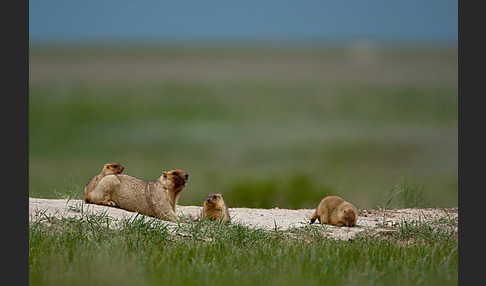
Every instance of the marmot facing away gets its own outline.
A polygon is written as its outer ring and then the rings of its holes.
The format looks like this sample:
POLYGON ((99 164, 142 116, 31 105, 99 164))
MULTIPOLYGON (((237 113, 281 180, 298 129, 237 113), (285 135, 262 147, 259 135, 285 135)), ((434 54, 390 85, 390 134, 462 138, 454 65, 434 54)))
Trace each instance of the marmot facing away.
MULTIPOLYGON (((84 193, 84 199, 86 203, 89 203, 88 197, 88 193, 89 193, 94 189, 101 179, 107 175, 121 174, 124 170, 124 166, 117 162, 112 162, 114 163, 110 163, 104 164, 104 165, 100 173, 91 179, 89 183, 85 186, 84 193)), ((107 203, 110 199, 111 198, 107 197, 106 196, 105 200, 107 203)))
POLYGON ((212 221, 219 220, 225 223, 230 222, 230 217, 228 209, 225 203, 221 194, 210 194, 204 202, 203 205, 203 209, 201 214, 201 218, 204 219, 206 218, 212 221))
POLYGON ((328 196, 322 199, 310 221, 311 225, 317 218, 321 224, 328 224, 336 226, 347 226, 352 227, 356 225, 358 212, 357 208, 352 204, 337 196, 328 196))
POLYGON ((164 171, 160 177, 150 181, 146 181, 141 179, 126 175, 121 174, 117 175, 108 175, 103 178, 89 195, 89 200, 96 204, 106 204, 102 199, 108 196, 111 198, 107 205, 114 206, 130 211, 138 212, 145 215, 151 216, 170 221, 176 221, 177 217, 175 208, 180 193, 183 189, 188 180, 189 175, 183 170, 176 169, 169 171, 164 171))

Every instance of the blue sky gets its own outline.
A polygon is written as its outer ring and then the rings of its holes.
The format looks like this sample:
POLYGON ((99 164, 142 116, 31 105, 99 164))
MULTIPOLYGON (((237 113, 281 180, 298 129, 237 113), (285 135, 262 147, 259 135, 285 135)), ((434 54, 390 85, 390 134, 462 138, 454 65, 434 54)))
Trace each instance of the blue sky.
POLYGON ((390 41, 457 41, 458 23, 457 1, 445 0, 342 0, 328 1, 324 0, 292 1, 282 0, 210 1, 152 1, 100 0, 96 1, 88 0, 81 1, 63 0, 29 0, 29 24, 31 41, 136 40, 160 41, 209 40, 284 40, 288 41, 309 40, 332 40, 366 39, 390 41))

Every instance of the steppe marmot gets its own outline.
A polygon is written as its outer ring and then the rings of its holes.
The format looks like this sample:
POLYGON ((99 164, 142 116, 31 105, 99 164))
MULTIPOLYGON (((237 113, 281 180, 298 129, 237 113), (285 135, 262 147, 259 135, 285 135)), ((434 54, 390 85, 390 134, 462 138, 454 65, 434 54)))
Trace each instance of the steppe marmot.
POLYGON ((203 209, 201 213, 201 219, 208 219, 212 221, 220 220, 224 223, 230 222, 231 219, 229 213, 228 209, 221 194, 210 194, 204 202, 203 205, 203 209))
MULTIPOLYGON (((121 164, 117 162, 113 162, 111 163, 104 164, 104 165, 100 173, 91 179, 89 183, 85 186, 84 191, 84 199, 86 203, 90 203, 89 199, 88 198, 88 193, 92 192, 93 190, 102 178, 108 175, 120 174, 124 171, 124 166, 121 164)), ((110 199, 111 198, 107 197, 102 200, 106 205, 110 199)))
POLYGON ((132 211, 170 221, 177 221, 177 217, 175 208, 180 193, 186 185, 189 175, 184 170, 178 169, 168 171, 164 171, 161 176, 151 181, 147 181, 123 174, 106 176, 102 179, 91 193, 89 193, 89 200, 96 204, 103 204, 103 198, 109 196, 111 200, 108 205, 113 206, 130 211, 132 211))
POLYGON ((347 226, 352 227, 356 225, 357 221, 358 211, 356 207, 351 203, 346 201, 340 197, 336 196, 327 196, 321 200, 314 214, 311 219, 310 224, 314 223, 317 218, 321 224, 328 224, 336 226, 347 226))

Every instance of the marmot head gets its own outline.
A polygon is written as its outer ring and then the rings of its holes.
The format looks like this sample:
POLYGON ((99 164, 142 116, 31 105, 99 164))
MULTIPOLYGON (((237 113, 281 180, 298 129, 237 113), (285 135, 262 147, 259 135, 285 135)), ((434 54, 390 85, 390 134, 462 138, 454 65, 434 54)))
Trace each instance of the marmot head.
POLYGON ((339 211, 341 212, 340 215, 340 223, 345 226, 352 227, 354 227, 356 223, 357 218, 357 214, 355 213, 355 209, 350 205, 348 204, 346 204, 342 206, 339 211))
POLYGON ((207 199, 204 201, 203 205, 205 209, 223 209, 225 205, 222 195, 218 193, 219 194, 212 194, 208 195, 207 199))
POLYGON ((112 162, 114 163, 110 163, 104 164, 102 171, 102 174, 106 175, 119 174, 123 172, 124 168, 124 166, 117 162, 112 162))
POLYGON ((162 183, 166 185, 170 190, 178 191, 182 190, 187 182, 189 177, 189 174, 183 170, 179 169, 174 169, 172 170, 163 172, 161 178, 162 183))

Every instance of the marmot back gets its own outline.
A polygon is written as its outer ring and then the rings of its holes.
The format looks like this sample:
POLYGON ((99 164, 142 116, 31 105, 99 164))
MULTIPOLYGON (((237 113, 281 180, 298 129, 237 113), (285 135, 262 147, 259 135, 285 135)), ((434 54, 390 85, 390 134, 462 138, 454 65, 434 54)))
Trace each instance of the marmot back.
MULTIPOLYGON (((89 199, 88 198, 88 193, 92 192, 93 190, 102 178, 108 175, 120 174, 124 171, 124 166, 121 164, 117 162, 114 162, 105 164, 104 165, 100 173, 91 179, 85 187, 84 192, 84 199, 86 203, 90 203, 89 199)), ((105 199, 109 200, 109 197, 105 199)))

